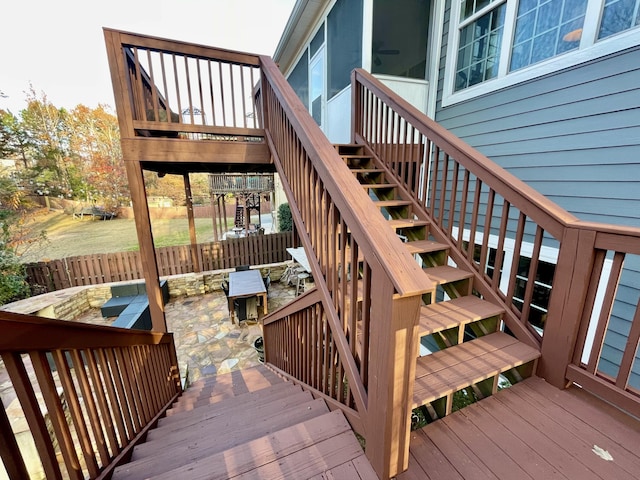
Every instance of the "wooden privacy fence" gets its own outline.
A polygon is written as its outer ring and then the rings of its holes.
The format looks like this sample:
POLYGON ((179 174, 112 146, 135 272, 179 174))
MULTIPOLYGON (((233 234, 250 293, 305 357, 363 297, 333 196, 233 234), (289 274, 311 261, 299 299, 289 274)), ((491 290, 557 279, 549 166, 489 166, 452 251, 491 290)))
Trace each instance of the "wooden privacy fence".
MULTIPOLYGON (((73 287, 144 278, 140 251, 77 256, 26 265, 28 280, 34 293, 43 293, 73 287)), ((284 262, 290 258, 285 248, 295 246, 295 235, 292 231, 266 235, 258 235, 195 245, 199 264, 202 271, 225 269, 241 265, 257 265, 284 262)), ((189 245, 176 246, 156 248, 156 256, 160 275, 165 276, 195 272, 189 245)))

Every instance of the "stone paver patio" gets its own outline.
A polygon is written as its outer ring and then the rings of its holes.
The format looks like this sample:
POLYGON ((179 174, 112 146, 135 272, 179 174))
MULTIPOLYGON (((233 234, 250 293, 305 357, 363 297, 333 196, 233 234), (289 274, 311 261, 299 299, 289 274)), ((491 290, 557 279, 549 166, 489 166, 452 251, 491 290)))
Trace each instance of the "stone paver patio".
MULTIPOLYGON (((254 321, 235 324, 230 320, 226 297, 220 290, 195 296, 171 298, 165 309, 168 331, 173 333, 181 376, 184 377, 188 368, 189 380, 194 381, 203 376, 229 372, 254 366, 259 364, 257 353, 253 346, 254 340, 262 334, 260 324, 254 321)), ((295 288, 279 282, 273 282, 270 287, 268 298, 268 311, 272 312, 295 299, 295 288)), ((103 325, 110 325, 114 319, 103 319, 99 309, 91 309, 76 319, 77 321, 103 325)), ((311 288, 312 284, 308 284, 307 288, 311 288)))

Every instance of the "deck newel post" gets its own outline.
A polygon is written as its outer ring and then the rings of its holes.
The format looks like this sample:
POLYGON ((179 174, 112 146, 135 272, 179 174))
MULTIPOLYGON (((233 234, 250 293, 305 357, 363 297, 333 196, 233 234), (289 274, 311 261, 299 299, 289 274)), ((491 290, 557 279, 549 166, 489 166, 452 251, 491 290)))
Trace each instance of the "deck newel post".
POLYGON ((589 287, 595 260, 595 232, 573 228, 566 228, 562 239, 550 301, 537 374, 551 384, 559 388, 567 388, 566 371, 572 360, 578 332, 584 311, 584 305, 589 287))
POLYGON ((411 412, 418 347, 418 322, 421 297, 419 295, 401 298, 394 298, 394 288, 388 278, 380 275, 385 280, 373 282, 371 289, 371 310, 372 314, 370 342, 370 351, 376 353, 370 356, 367 419, 366 431, 371 433, 367 435, 365 452, 380 479, 387 479, 395 476, 408 468, 411 412))
POLYGON ((136 228, 140 250, 140 256, 144 274, 152 324, 152 331, 166 333, 167 328, 162 295, 160 288, 159 275, 154 245, 147 199, 144 184, 143 170, 140 161, 129 160, 124 162, 126 167, 132 202, 136 228))

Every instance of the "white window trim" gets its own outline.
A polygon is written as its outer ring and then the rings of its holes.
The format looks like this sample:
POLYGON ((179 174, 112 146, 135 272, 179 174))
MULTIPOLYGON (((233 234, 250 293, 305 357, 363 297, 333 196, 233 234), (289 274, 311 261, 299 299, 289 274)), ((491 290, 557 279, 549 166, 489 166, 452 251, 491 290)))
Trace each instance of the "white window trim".
MULTIPOLYGON (((508 74, 508 53, 502 53, 498 77, 467 88, 457 92, 453 90, 454 86, 459 36, 459 13, 458 2, 452 1, 448 37, 442 104, 443 107, 458 103, 564 69, 568 68, 636 46, 640 45, 640 27, 635 27, 620 33, 597 41, 597 32, 604 3, 604 0, 590 0, 587 6, 585 25, 581 42, 579 49, 567 52, 508 74), (598 18, 597 22, 589 19, 598 18)), ((517 1, 507 0, 507 8, 502 46, 503 52, 510 52, 514 27, 517 1)), ((492 2, 492 7, 503 2, 492 2)))

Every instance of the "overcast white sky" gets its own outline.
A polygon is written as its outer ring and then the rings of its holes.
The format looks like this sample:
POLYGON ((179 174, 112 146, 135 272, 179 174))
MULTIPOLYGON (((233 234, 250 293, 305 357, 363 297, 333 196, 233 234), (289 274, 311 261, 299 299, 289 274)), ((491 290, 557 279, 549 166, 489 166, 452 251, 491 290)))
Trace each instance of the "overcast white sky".
POLYGON ((272 55, 296 0, 11 0, 0 6, 0 89, 8 98, 0 98, 0 108, 17 113, 26 106, 25 94, 31 83, 38 94, 43 91, 54 105, 71 109, 80 103, 94 109, 100 102, 114 107, 112 87, 108 68, 102 27, 107 27, 138 33, 253 53, 272 55))

